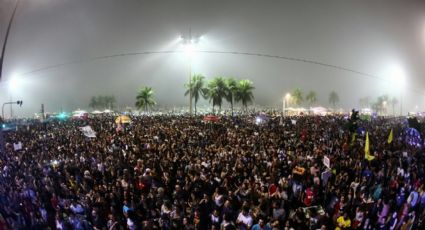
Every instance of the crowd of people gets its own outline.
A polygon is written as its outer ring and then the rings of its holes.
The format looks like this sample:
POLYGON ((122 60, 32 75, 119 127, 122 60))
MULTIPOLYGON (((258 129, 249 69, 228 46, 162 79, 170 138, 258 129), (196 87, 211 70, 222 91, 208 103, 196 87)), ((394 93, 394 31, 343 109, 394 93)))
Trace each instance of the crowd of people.
POLYGON ((6 147, 0 158, 0 229, 221 229, 265 229, 424 229, 425 187, 425 163, 423 146, 407 144, 404 137, 405 123, 402 119, 377 118, 370 121, 361 121, 356 136, 348 130, 347 118, 342 116, 315 116, 283 117, 270 115, 258 121, 254 115, 230 117, 223 116, 217 122, 204 122, 200 116, 160 115, 132 117, 131 124, 116 124, 114 117, 105 116, 78 120, 54 120, 47 122, 26 121, 5 134, 6 147), (369 135, 370 152, 375 159, 365 160, 365 130, 369 135), (86 137, 79 127, 89 125, 96 133, 96 137, 86 137), (388 141, 389 131, 393 129, 393 141, 388 141))

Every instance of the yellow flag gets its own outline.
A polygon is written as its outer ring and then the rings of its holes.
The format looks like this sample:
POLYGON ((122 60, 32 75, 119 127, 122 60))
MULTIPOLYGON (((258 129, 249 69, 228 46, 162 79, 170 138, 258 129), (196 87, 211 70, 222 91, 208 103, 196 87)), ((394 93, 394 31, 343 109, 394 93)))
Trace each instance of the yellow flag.
POLYGON ((356 138, 356 133, 353 133, 351 137, 350 147, 351 146, 353 146, 355 142, 356 138))
POLYGON ((391 129, 388 139, 387 143, 389 144, 392 143, 393 139, 393 129, 391 129))
POLYGON ((368 159, 366 160, 370 161, 374 159, 374 156, 370 155, 370 148, 369 137, 368 132, 366 132, 366 136, 365 151, 364 149, 365 153, 365 159, 368 159))

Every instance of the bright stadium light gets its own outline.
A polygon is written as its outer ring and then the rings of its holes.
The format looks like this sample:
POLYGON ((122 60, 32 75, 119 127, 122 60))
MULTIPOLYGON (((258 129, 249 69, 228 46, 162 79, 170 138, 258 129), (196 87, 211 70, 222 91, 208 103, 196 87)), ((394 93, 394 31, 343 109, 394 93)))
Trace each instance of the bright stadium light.
MULTIPOLYGON (((185 36, 180 36, 179 39, 183 46, 183 50, 186 55, 188 56, 189 60, 188 59, 189 65, 189 85, 191 85, 192 71, 192 57, 194 52, 196 52, 196 47, 201 39, 201 37, 199 36, 192 36, 191 29, 189 29, 189 33, 187 37, 185 36)), ((193 114, 192 113, 192 92, 193 91, 189 90, 189 115, 193 114)))
POLYGON ((191 33, 191 31, 189 31, 189 35, 187 37, 183 36, 180 36, 179 39, 182 45, 183 45, 183 49, 184 53, 190 57, 192 57, 193 53, 197 51, 197 47, 202 37, 194 37, 191 33))
POLYGON ((192 55, 195 50, 195 45, 191 43, 186 44, 184 46, 184 50, 185 54, 190 55, 188 56, 192 56, 192 55))
POLYGON ((18 77, 14 76, 9 80, 9 85, 8 83, 9 88, 12 92, 16 92, 19 88, 20 87, 22 82, 21 81, 18 77))

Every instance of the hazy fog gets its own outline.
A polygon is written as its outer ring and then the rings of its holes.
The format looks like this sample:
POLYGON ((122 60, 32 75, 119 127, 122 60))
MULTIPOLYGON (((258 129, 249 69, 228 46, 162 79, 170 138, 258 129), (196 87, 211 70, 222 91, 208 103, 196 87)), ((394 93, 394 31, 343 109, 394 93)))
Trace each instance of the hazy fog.
MULTIPOLYGON (((314 89, 318 94, 319 104, 328 106, 328 93, 334 89, 340 96, 339 107, 345 108, 358 107, 359 98, 368 96, 372 98, 385 93, 402 98, 404 110, 425 110, 425 0, 335 1, 173 1, 51 0, 21 0, 10 34, 4 62, 3 77, 0 82, 0 102, 19 99, 24 101, 24 108, 14 110, 17 115, 28 115, 38 111, 43 102, 47 111, 68 110, 88 107, 90 97, 102 94, 116 95, 118 107, 133 106, 136 93, 139 88, 146 85, 154 88, 158 104, 162 106, 186 105, 188 99, 183 96, 183 84, 188 81, 189 65, 187 56, 181 52, 159 54, 127 55, 131 53, 151 51, 182 51, 182 46, 178 40, 179 36, 188 32, 192 27, 192 33, 203 36, 198 51, 225 51, 257 53, 304 59, 358 71, 366 75, 316 64, 266 57, 198 52, 192 56, 192 72, 204 74, 208 79, 217 76, 232 76, 238 79, 246 78, 252 80, 255 86, 255 104, 280 106, 284 94, 299 86, 304 92, 314 89), (395 84, 394 75, 404 75, 406 84, 395 84), (96 58, 117 54, 125 54, 108 58, 96 58), (13 77, 16 87, 9 87, 13 77)), ((15 2, 11 0, 0 0, 0 42, 3 42, 7 24, 15 2)))

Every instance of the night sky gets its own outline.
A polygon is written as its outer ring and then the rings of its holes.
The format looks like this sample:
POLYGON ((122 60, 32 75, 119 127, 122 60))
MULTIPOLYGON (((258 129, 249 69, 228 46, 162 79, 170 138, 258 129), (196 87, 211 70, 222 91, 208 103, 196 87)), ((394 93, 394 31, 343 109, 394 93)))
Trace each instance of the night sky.
MULTIPOLYGON (((279 108, 284 94, 298 87, 306 93, 311 90, 317 91, 320 106, 329 106, 328 95, 334 89, 340 96, 338 107, 346 109, 359 106, 359 98, 369 96, 371 101, 379 95, 386 94, 402 99, 404 111, 425 110, 425 0, 331 1, 250 1, 246 0, 230 1, 172 1, 52 0, 21 0, 10 33, 4 61, 3 77, 0 82, 0 102, 19 99, 24 101, 24 107, 14 109, 18 116, 29 115, 39 111, 40 104, 44 103, 47 111, 88 109, 89 97, 99 95, 115 95, 119 107, 133 106, 138 89, 145 85, 153 87, 158 105, 163 106, 186 106, 188 99, 182 95, 189 75, 189 61, 178 38, 182 35, 187 35, 190 27, 194 36, 202 36, 197 51, 192 57, 192 72, 203 74, 209 79, 218 76, 231 76, 237 79, 249 79, 255 83, 255 104, 279 108), (282 59, 271 57, 224 53, 219 52, 236 52, 279 56, 297 60, 282 59), (398 76, 404 76, 405 84, 397 83, 394 79, 398 76), (147 54, 142 53, 169 51, 165 53, 147 54), (10 81, 16 83, 12 88, 10 81)), ((0 0, 0 42, 3 43, 8 21, 16 0, 0 0)))

